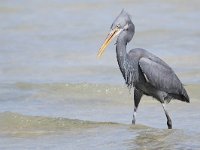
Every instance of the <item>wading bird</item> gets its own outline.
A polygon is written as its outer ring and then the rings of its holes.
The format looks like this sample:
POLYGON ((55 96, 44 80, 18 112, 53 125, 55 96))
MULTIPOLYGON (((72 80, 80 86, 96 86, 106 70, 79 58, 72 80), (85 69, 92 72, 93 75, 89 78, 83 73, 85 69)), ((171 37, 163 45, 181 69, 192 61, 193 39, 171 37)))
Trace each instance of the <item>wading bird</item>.
POLYGON ((156 56, 149 52, 145 50, 140 48, 136 48, 131 50, 127 53, 126 48, 127 43, 130 42, 135 32, 135 27, 130 18, 129 14, 122 10, 118 17, 116 18, 111 26, 111 30, 107 37, 105 41, 99 50, 97 57, 101 56, 113 38, 117 36, 116 49, 116 54, 119 67, 125 80, 126 85, 130 88, 134 88, 134 110, 132 124, 135 124, 136 118, 136 112, 141 99, 143 95, 151 96, 158 100, 162 104, 167 120, 168 129, 172 129, 172 122, 170 117, 165 107, 165 103, 169 103, 171 99, 177 99, 189 103, 189 98, 186 91, 177 76, 171 68, 162 60, 156 56))

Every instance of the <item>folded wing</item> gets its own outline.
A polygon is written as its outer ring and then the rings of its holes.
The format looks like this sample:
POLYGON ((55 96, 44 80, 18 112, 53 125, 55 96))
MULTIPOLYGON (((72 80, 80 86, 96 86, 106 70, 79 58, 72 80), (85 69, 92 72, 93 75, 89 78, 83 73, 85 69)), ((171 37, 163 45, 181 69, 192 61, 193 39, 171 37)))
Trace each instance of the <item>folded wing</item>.
POLYGON ((155 60, 155 61, 150 58, 141 57, 139 61, 139 65, 145 77, 147 82, 148 82, 157 89, 164 91, 169 94, 174 95, 174 98, 179 99, 183 101, 189 102, 189 98, 182 84, 172 69, 161 60, 155 60))

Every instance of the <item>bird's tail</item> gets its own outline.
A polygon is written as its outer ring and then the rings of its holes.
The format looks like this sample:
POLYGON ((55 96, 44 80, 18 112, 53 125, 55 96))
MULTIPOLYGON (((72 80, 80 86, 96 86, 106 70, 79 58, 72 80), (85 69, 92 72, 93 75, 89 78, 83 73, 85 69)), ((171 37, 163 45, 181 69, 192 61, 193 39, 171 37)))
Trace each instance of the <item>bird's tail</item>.
POLYGON ((174 94, 170 93, 170 95, 173 99, 177 99, 185 102, 190 103, 190 100, 188 95, 185 89, 183 88, 185 87, 181 87, 180 91, 179 89, 179 94, 174 94))
POLYGON ((185 89, 184 88, 183 86, 180 94, 181 94, 181 99, 179 99, 188 103, 190 102, 190 99, 185 89))

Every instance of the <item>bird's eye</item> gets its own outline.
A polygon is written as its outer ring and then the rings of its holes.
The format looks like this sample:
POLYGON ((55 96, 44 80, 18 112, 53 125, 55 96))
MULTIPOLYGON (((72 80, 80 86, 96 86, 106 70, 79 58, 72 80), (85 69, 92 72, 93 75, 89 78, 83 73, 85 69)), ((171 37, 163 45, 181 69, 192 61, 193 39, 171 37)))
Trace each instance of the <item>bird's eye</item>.
POLYGON ((120 28, 120 25, 118 23, 117 27, 120 28))

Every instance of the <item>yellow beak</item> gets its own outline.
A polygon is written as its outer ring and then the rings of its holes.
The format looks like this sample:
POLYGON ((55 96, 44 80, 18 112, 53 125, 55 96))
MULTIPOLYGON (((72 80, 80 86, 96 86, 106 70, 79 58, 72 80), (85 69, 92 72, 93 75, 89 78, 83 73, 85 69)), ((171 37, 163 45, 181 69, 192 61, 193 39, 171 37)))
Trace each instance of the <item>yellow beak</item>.
POLYGON ((112 30, 111 31, 108 35, 105 41, 99 50, 97 56, 99 59, 100 55, 101 57, 104 52, 107 46, 109 45, 113 38, 117 36, 117 35, 123 30, 117 27, 112 30))

